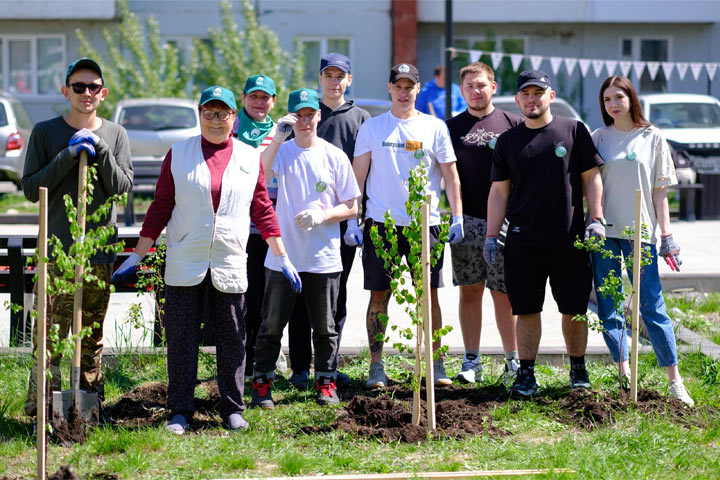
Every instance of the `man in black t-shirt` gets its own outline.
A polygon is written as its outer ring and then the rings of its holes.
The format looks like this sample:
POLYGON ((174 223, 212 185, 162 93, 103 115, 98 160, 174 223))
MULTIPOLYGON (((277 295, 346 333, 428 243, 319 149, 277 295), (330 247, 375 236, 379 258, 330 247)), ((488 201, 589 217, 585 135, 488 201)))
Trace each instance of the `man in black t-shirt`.
POLYGON ((489 263, 497 262, 497 238, 505 216, 509 222, 504 258, 506 284, 513 313, 517 315, 517 337, 520 362, 519 372, 510 390, 526 396, 537 392, 534 367, 541 335, 541 312, 545 296, 545 286, 549 277, 552 292, 562 316, 562 330, 571 363, 570 378, 571 389, 590 387, 584 360, 587 338, 587 323, 571 321, 574 316, 586 313, 591 286, 591 271, 588 253, 572 246, 576 237, 587 235, 604 237, 604 220, 602 216, 602 185, 598 167, 604 162, 595 148, 588 130, 581 122, 552 115, 550 109, 555 93, 545 72, 533 70, 520 73, 516 101, 526 121, 499 136, 494 153, 491 178, 493 182, 488 199, 488 234, 485 241, 484 254, 489 263), (591 221, 585 228, 583 206, 583 190, 586 196, 591 221))
POLYGON ((461 372, 454 379, 464 384, 482 380, 479 349, 482 321, 482 303, 485 286, 490 290, 494 306, 496 323, 502 342, 506 360, 505 371, 505 380, 512 383, 519 365, 515 334, 515 323, 505 286, 502 253, 498 253, 499 261, 492 265, 485 261, 482 254, 487 226, 487 202, 491 184, 490 174, 495 143, 500 134, 523 122, 522 117, 495 108, 491 100, 497 89, 493 69, 481 62, 476 62, 461 68, 460 73, 462 94, 468 106, 464 112, 448 120, 447 124, 456 156, 464 207, 463 216, 465 235, 462 241, 451 245, 453 276, 454 283, 460 286, 459 313, 465 351, 461 372))

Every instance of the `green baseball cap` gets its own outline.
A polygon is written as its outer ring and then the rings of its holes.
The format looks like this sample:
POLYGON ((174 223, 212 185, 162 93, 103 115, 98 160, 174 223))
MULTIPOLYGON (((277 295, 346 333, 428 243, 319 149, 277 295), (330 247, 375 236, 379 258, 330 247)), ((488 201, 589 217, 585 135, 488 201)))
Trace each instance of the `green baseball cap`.
POLYGON ((272 96, 276 96, 276 90, 274 82, 270 77, 260 74, 250 76, 247 80, 243 89, 243 93, 246 95, 254 91, 260 90, 265 92, 272 96))
POLYGON ((96 72, 103 80, 102 71, 98 63, 91 59, 86 57, 78 59, 69 65, 67 72, 65 81, 66 85, 70 76, 76 71, 82 69, 87 69, 96 72))
POLYGON ((217 100, 224 103, 233 110, 237 110, 234 94, 229 90, 223 87, 217 86, 211 86, 202 91, 199 104, 202 106, 211 101, 217 100))
POLYGON ((313 89, 300 89, 290 92, 288 103, 288 110, 290 113, 294 113, 303 108, 311 108, 315 110, 320 110, 318 95, 317 91, 313 89))

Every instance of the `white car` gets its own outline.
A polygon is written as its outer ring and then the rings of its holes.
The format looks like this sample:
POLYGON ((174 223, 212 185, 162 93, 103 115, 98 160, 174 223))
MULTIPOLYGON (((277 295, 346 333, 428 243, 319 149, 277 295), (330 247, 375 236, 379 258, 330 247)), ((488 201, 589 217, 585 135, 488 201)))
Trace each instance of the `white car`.
MULTIPOLYGON (((720 101, 712 96, 696 94, 681 94, 656 94, 640 95, 640 101, 645 115, 648 120, 662 130, 670 146, 677 152, 686 152, 690 157, 695 171, 702 173, 720 173, 720 101)), ((680 182, 694 183, 694 171, 691 179, 682 178, 685 169, 677 168, 680 182)))

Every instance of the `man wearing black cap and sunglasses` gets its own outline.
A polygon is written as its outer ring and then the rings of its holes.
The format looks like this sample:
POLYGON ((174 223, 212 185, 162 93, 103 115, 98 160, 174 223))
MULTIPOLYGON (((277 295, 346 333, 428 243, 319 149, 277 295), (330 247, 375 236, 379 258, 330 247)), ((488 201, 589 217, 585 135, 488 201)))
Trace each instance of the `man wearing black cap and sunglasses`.
MULTIPOLYGON (((133 184, 133 174, 127 133, 124 128, 97 116, 97 108, 107 95, 100 66, 90 58, 81 58, 70 65, 61 91, 71 106, 68 114, 39 123, 34 127, 29 142, 22 182, 25 197, 32 202, 39 201, 39 187, 47 187, 49 191, 48 206, 48 236, 58 236, 66 253, 73 242, 62 196, 68 194, 77 205, 78 184, 78 161, 81 151, 87 151, 89 164, 97 170, 97 181, 93 180, 92 203, 86 207, 89 216, 110 197, 130 191, 133 184)), ((83 337, 80 388, 87 391, 96 392, 103 398, 103 380, 101 368, 103 322, 110 298, 109 287, 115 253, 98 252, 90 260, 93 274, 106 283, 106 287, 100 289, 94 281, 83 284, 82 326, 86 327, 98 324, 89 337, 83 337)), ((48 302, 49 316, 48 325, 59 324, 61 337, 68 334, 72 318, 72 295, 63 295, 48 302)), ((25 411, 28 415, 35 416, 35 372, 31 375, 25 411)), ((59 365, 61 359, 57 355, 51 359, 52 390, 61 390, 59 365)), ((116 225, 116 213, 114 209, 97 223, 88 220, 86 229, 116 225)), ((59 274, 59 270, 51 264, 49 271, 50 276, 59 274)), ((117 233, 108 238, 108 245, 117 242, 117 233)))
POLYGON ((491 176, 492 184, 488 200, 488 225, 483 255, 490 264, 497 261, 497 238, 506 215, 509 225, 504 253, 505 279, 513 314, 518 316, 516 329, 520 368, 510 391, 525 396, 537 393, 534 366, 541 335, 541 314, 548 278, 562 318, 562 330, 571 363, 570 385, 573 389, 590 387, 584 358, 587 341, 587 323, 572 321, 575 315, 585 314, 592 284, 588 252, 576 249, 573 244, 576 237, 604 237, 604 221, 602 217, 602 185, 598 167, 604 163, 594 146, 588 130, 582 122, 551 114, 550 106, 555 97, 549 78, 544 71, 531 70, 520 73, 515 100, 526 120, 502 134, 496 142, 491 176), (585 228, 583 215, 583 192, 586 197, 591 220, 585 228))

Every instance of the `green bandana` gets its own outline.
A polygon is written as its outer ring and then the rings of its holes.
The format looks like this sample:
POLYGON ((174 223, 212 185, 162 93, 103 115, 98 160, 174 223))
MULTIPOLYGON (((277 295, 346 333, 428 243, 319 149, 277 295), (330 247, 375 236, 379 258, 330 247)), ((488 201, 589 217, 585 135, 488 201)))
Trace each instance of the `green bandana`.
POLYGON ((255 148, 259 146, 275 125, 268 115, 268 121, 264 122, 255 121, 250 117, 248 116, 243 108, 240 112, 237 133, 237 138, 243 142, 255 148))

